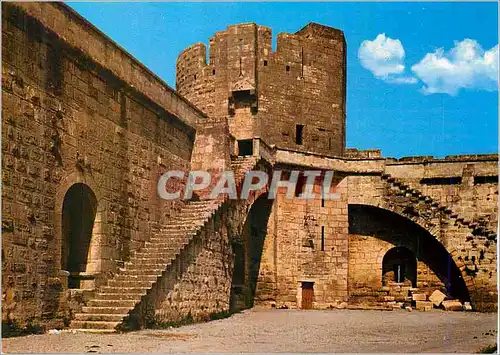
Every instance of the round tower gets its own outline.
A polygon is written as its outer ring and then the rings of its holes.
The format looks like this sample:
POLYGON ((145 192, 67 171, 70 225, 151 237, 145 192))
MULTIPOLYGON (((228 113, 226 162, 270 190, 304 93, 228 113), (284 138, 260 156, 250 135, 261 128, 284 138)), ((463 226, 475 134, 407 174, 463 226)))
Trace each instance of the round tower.
POLYGON ((250 23, 230 26, 224 31, 218 32, 210 40, 208 64, 206 60, 206 47, 202 44, 196 44, 188 48, 180 54, 177 63, 177 90, 210 116, 227 116, 231 133, 240 141, 248 141, 254 137, 260 137, 268 143, 284 148, 338 156, 343 155, 345 147, 346 59, 346 45, 343 31, 312 22, 294 34, 280 33, 277 37, 277 50, 272 52, 272 33, 270 28, 250 23))

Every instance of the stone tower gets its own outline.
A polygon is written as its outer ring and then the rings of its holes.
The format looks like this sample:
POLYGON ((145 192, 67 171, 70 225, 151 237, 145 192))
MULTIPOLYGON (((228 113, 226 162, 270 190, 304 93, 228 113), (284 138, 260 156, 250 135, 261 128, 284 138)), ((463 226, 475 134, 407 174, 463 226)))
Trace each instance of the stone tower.
POLYGON ((244 155, 251 152, 251 137, 261 137, 268 143, 284 148, 339 156, 343 154, 345 146, 346 94, 346 45, 343 31, 314 23, 309 24, 294 34, 282 33, 278 34, 276 52, 272 52, 272 33, 270 28, 251 23, 230 26, 224 31, 218 32, 210 39, 208 63, 205 44, 197 43, 184 50, 177 59, 176 90, 211 117, 227 117, 231 133, 238 140, 239 152, 244 155))

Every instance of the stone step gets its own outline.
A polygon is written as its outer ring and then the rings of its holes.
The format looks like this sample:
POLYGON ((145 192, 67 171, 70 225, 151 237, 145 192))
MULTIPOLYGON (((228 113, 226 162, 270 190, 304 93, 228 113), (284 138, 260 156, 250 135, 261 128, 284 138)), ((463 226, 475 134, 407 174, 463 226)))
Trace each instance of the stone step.
POLYGON ((110 294, 118 293, 131 294, 144 295, 150 287, 144 287, 140 286, 134 287, 125 287, 107 286, 103 286, 100 291, 103 293, 112 293, 110 294))
POLYGON ((189 212, 190 211, 198 211, 203 210, 208 211, 213 209, 216 208, 217 204, 216 200, 210 200, 210 202, 196 205, 186 205, 181 207, 180 211, 181 215, 183 211, 189 212))
POLYGON ((186 203, 183 207, 195 207, 211 205, 213 202, 210 200, 205 200, 201 201, 190 201, 186 203))
POLYGON ((87 305, 89 307, 118 307, 133 308, 139 300, 137 296, 135 299, 126 300, 120 299, 94 299, 89 301, 87 305))
POLYGON ((203 221, 211 216, 212 212, 212 211, 208 212, 200 213, 196 212, 192 212, 181 215, 175 219, 175 221, 180 222, 198 222, 203 221))
POLYGON ((151 255, 146 258, 141 258, 135 257, 129 261, 129 265, 135 265, 152 264, 165 264, 165 265, 172 259, 170 258, 163 258, 165 257, 151 255))
POLYGON ((138 280, 120 280, 112 279, 108 281, 108 286, 111 287, 122 287, 126 288, 139 287, 145 287, 149 289, 154 283, 153 281, 145 280, 146 281, 138 280))
POLYGON ((164 248, 173 247, 177 245, 181 242, 181 244, 186 240, 190 240, 190 239, 197 234, 194 233, 183 236, 171 237, 168 238, 166 237, 159 238, 157 237, 151 237, 150 241, 146 241, 143 248, 152 248, 150 247, 164 248))
MULTIPOLYGON (((171 260, 161 263, 151 262, 145 261, 140 264, 132 264, 126 265, 124 273, 128 273, 129 270, 132 271, 140 270, 145 269, 157 269, 162 268, 160 269, 165 270, 175 259, 176 258, 172 258, 171 260)), ((134 273, 130 273, 131 275, 135 275, 138 273, 132 272, 134 273)))
POLYGON ((88 314, 117 314, 125 316, 131 309, 131 307, 105 307, 85 306, 83 307, 82 308, 82 312, 88 314))
POLYGON ((72 322, 72 325, 74 321, 89 321, 108 322, 121 322, 126 316, 127 315, 119 314, 92 314, 82 313, 78 313, 74 315, 76 316, 72 322))
POLYGON ((129 293, 98 293, 95 300, 103 301, 108 300, 116 301, 119 300, 139 300, 143 297, 141 296, 147 295, 145 291, 140 294, 136 293, 133 294, 129 293))
POLYGON ((153 246, 146 246, 138 250, 134 255, 135 256, 139 256, 143 254, 147 255, 151 255, 153 253, 158 253, 162 255, 167 253, 176 252, 178 249, 173 242, 172 244, 168 244, 168 246, 162 247, 158 247, 156 244, 153 248, 153 246))
POLYGON ((166 260, 171 258, 175 256, 178 250, 179 249, 173 250, 151 250, 151 248, 148 248, 149 251, 145 251, 141 250, 141 251, 136 253, 131 257, 130 261, 137 259, 158 258, 162 258, 166 260))
POLYGON ((165 269, 163 268, 157 267, 153 267, 155 268, 134 268, 124 269, 121 273, 129 275, 156 275, 161 276, 161 275, 165 269))
POLYGON ((95 329, 91 328, 85 329, 75 329, 77 328, 73 329, 72 330, 78 333, 100 334, 110 334, 117 333, 117 330, 115 329, 95 329))
POLYGON ((164 226, 161 230, 161 232, 167 233, 172 232, 191 231, 195 229, 197 227, 201 227, 201 224, 197 223, 178 223, 176 224, 171 224, 164 226))
POLYGON ((159 248, 166 248, 171 247, 176 249, 171 250, 177 255, 180 250, 180 249, 187 245, 192 238, 184 238, 186 239, 179 240, 175 242, 159 242, 152 244, 148 244, 147 247, 150 248, 156 246, 159 248))
POLYGON ((168 234, 172 233, 181 234, 181 232, 193 232, 198 230, 202 228, 208 219, 204 220, 195 222, 190 222, 186 221, 184 222, 180 222, 176 224, 171 224, 164 226, 161 230, 162 233, 168 234))
POLYGON ((189 240, 198 233, 193 232, 191 233, 187 233, 184 235, 172 236, 166 237, 168 236, 154 236, 149 239, 151 240, 146 241, 141 249, 146 248, 157 247, 159 243, 160 244, 162 248, 179 244, 179 241, 184 242, 182 241, 189 240))
POLYGON ((166 248, 170 247, 174 248, 185 243, 187 241, 191 240, 196 234, 197 233, 192 233, 194 234, 183 236, 181 236, 173 238, 160 238, 152 237, 149 241, 145 242, 144 248, 149 248, 153 247, 162 248, 166 248))
POLYGON ((89 329, 100 329, 115 330, 115 327, 121 322, 115 321, 72 321, 70 325, 71 329, 82 329, 80 330, 89 329))
POLYGON ((186 219, 196 219, 196 220, 205 222, 209 220, 214 214, 214 212, 194 212, 190 213, 185 213, 183 216, 184 219, 181 220, 181 222, 186 223, 192 223, 186 219))
POLYGON ((147 281, 154 282, 157 280, 158 276, 155 274, 129 274, 126 273, 122 274, 118 274, 112 279, 119 281, 147 281))

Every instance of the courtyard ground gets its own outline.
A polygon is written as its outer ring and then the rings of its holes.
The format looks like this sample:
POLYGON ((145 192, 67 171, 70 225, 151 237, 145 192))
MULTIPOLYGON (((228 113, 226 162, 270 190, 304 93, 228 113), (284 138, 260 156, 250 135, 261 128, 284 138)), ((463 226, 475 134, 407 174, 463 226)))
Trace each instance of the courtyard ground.
POLYGON ((165 330, 148 330, 119 334, 99 334, 62 332, 58 334, 33 335, 14 338, 3 339, 3 352, 12 353, 18 352, 27 353, 61 352, 68 353, 147 353, 268 352, 344 352, 398 352, 477 352, 482 348, 496 343, 497 327, 497 314, 434 311, 428 312, 340 310, 319 311, 252 309, 226 319, 165 330))

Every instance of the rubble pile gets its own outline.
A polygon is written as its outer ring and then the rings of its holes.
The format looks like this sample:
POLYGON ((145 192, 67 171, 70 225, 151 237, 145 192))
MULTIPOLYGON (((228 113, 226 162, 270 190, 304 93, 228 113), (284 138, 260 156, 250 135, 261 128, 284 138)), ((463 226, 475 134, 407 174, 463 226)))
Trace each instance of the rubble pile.
POLYGON ((433 291, 429 297, 426 293, 420 292, 417 288, 401 286, 393 286, 389 287, 383 287, 379 292, 379 300, 384 304, 387 309, 404 309, 411 312, 413 309, 421 311, 430 311, 434 309, 441 309, 445 311, 472 311, 472 307, 469 302, 462 303, 459 299, 454 299, 448 295, 438 290, 433 291))

